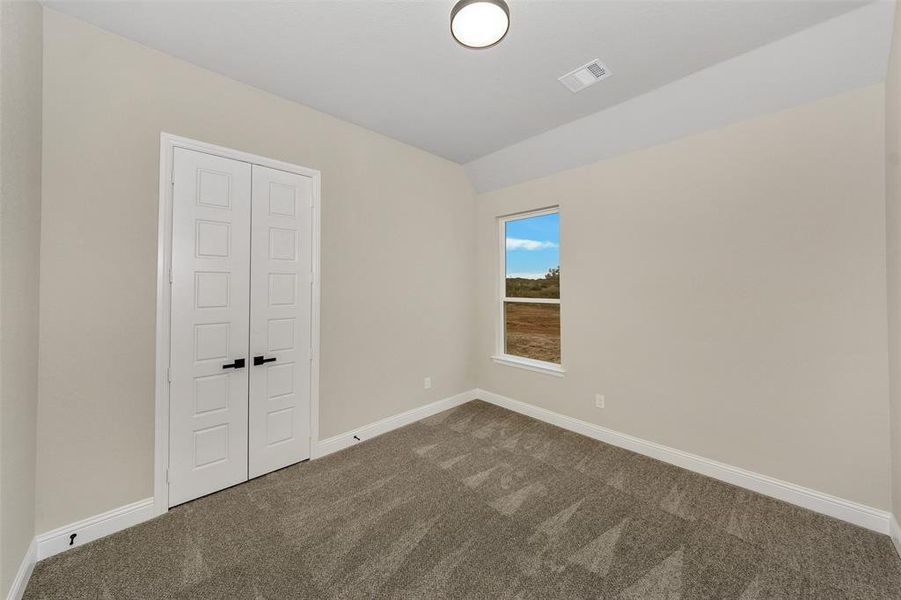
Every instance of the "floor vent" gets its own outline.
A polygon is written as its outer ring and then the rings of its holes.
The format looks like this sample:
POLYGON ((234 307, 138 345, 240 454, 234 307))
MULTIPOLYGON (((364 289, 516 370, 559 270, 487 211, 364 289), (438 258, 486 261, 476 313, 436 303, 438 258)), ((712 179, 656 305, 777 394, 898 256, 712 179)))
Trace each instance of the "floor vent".
POLYGON ((611 74, 609 68, 597 59, 596 59, 560 77, 559 81, 573 93, 579 92, 591 85, 609 77, 611 74))

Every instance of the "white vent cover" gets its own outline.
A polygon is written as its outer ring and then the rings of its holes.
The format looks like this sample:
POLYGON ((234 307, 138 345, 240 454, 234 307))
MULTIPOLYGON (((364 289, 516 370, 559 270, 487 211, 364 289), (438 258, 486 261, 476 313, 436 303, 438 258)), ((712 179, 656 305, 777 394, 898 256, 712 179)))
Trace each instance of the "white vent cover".
POLYGON ((573 93, 578 92, 597 82, 607 78, 611 75, 609 68, 604 64, 600 60, 596 59, 560 77, 559 81, 573 93))

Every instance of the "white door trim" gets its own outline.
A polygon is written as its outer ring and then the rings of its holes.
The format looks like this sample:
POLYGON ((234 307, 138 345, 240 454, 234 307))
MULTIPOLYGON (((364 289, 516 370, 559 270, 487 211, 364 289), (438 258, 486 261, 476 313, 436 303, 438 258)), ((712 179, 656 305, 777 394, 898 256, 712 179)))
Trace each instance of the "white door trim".
POLYGON ((163 132, 160 136, 160 164, 157 279, 156 324, 154 494, 153 502, 155 515, 160 515, 168 511, 168 493, 167 472, 169 460, 169 358, 171 313, 170 306, 170 287, 172 212, 172 170, 174 149, 178 147, 310 177, 313 181, 312 236, 313 251, 312 256, 313 282, 311 341, 313 352, 311 369, 310 422, 311 449, 318 445, 319 429, 320 312, 320 248, 321 240, 320 171, 163 132))

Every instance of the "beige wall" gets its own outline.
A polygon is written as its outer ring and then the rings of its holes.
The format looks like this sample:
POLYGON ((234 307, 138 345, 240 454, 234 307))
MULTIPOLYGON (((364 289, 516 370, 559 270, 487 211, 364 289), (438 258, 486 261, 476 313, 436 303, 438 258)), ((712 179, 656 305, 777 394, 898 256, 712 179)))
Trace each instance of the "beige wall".
POLYGON ((327 437, 474 387, 474 370, 469 360, 474 306, 471 282, 474 261, 473 194, 460 166, 372 132, 249 87, 47 10, 45 16, 44 81, 44 197, 41 257, 41 346, 37 528, 40 532, 153 495, 154 348, 159 136, 164 131, 319 169, 322 173, 321 437, 327 437), (423 377, 432 376, 432 390, 423 390, 423 377))
POLYGON ((883 509, 889 507, 889 456, 884 207, 884 89, 882 84, 479 196, 478 382, 484 389, 669 446, 883 509), (563 379, 492 363, 488 358, 494 351, 497 235, 495 216, 555 204, 560 204, 563 361, 567 372, 563 379), (594 393, 606 393, 606 410, 594 409, 594 393))
POLYGON ((886 245, 885 162, 884 86, 878 85, 481 196, 475 200, 459 166, 385 137, 211 73, 48 10, 44 18, 44 198, 41 250, 41 355, 38 427, 37 532, 42 531, 152 495, 154 318, 159 131, 166 131, 322 170, 323 214, 321 437, 326 437, 476 386, 667 445, 880 508, 890 507, 886 296, 886 245), (561 204, 564 361, 568 375, 561 379, 494 364, 495 216, 556 203, 561 204), (593 408, 595 392, 607 394, 607 409, 593 408), (433 390, 422 390, 424 376, 432 376, 433 390))
POLYGON ((38 280, 40 236, 41 176, 41 99, 42 9, 37 2, 0 3, 0 598, 5 598, 34 534, 35 464, 35 440, 38 391, 38 280))
POLYGON ((886 135, 886 203, 888 320, 889 324, 890 407, 892 471, 892 512, 901 519, 901 161, 898 156, 901 151, 901 8, 899 8, 894 23, 894 33, 886 83, 885 109, 886 135))

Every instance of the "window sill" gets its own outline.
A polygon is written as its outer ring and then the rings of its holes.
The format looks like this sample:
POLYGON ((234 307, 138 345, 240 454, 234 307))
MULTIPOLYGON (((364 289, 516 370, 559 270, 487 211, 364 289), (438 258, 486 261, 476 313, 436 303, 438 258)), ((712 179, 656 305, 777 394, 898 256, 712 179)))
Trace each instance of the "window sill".
POLYGON ((557 377, 564 377, 565 371, 561 365, 535 360, 507 355, 495 355, 490 358, 496 363, 550 375, 557 377))

